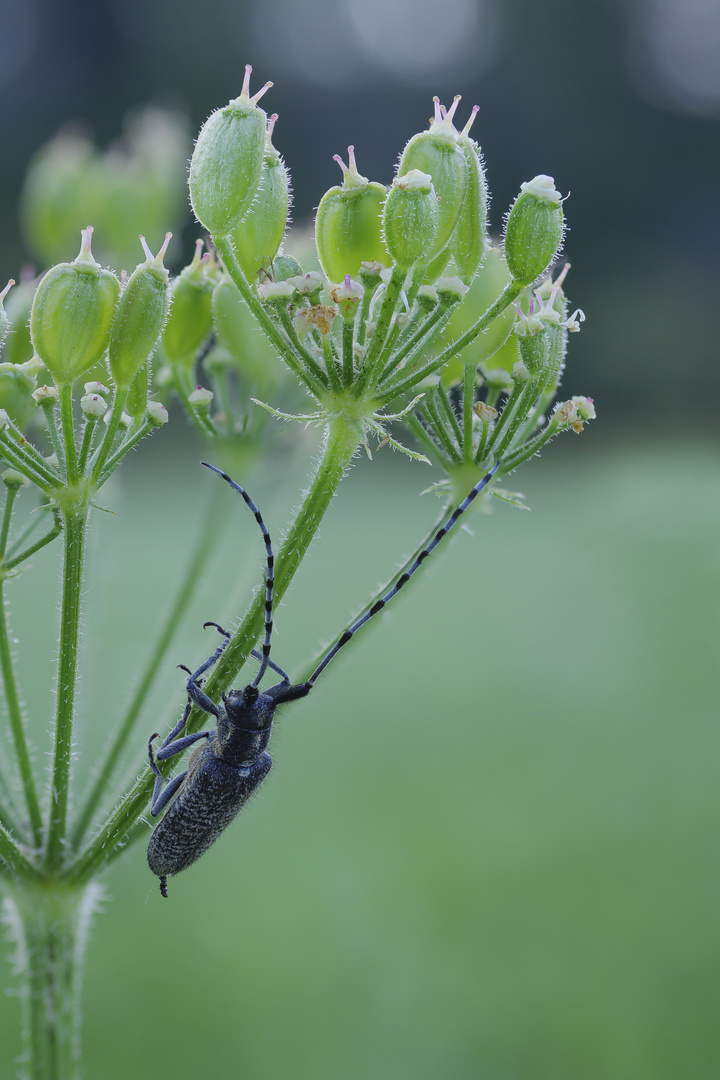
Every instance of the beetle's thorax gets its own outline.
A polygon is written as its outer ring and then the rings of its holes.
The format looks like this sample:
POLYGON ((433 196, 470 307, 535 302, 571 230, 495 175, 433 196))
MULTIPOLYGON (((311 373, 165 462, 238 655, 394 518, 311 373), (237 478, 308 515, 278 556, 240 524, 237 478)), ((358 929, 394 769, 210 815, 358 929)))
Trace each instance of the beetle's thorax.
POLYGON ((272 699, 252 686, 248 686, 241 690, 232 690, 224 699, 224 715, 218 719, 216 750, 217 755, 230 763, 241 766, 253 764, 269 743, 272 726, 272 721, 276 706, 272 699))

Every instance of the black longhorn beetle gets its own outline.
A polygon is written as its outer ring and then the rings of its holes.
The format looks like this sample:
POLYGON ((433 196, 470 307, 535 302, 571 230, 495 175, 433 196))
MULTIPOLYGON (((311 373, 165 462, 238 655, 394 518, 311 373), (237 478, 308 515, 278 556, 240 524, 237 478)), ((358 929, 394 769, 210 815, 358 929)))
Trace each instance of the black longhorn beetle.
POLYGON ((308 695, 322 671, 362 625, 383 609, 412 576, 492 478, 499 462, 483 477, 384 596, 376 601, 341 634, 306 681, 293 686, 288 675, 270 659, 273 613, 274 557, 269 532, 256 505, 245 491, 224 472, 203 462, 241 495, 255 517, 263 535, 267 555, 266 572, 265 635, 261 653, 256 648, 251 654, 262 662, 252 683, 222 696, 222 704, 216 704, 202 691, 200 677, 217 662, 231 634, 212 621, 203 625, 215 627, 226 639, 195 672, 190 673, 187 681, 188 701, 183 716, 154 753, 152 743, 159 735, 153 733, 148 744, 149 763, 156 777, 150 811, 155 818, 167 807, 166 813, 153 831, 147 850, 148 867, 160 880, 161 895, 167 898, 167 877, 189 867, 215 842, 267 775, 273 763, 267 751, 275 709, 280 705, 308 695), (201 739, 206 743, 193 752, 186 771, 166 782, 156 763, 178 755, 201 739), (217 720, 215 729, 180 737, 193 704, 217 720), (259 687, 268 667, 283 680, 263 691, 259 687))

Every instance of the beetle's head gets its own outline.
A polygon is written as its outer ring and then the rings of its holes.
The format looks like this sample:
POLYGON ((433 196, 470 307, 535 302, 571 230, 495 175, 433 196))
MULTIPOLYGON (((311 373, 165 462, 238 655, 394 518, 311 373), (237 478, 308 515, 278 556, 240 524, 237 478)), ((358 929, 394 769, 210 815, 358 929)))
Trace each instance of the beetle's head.
POLYGON ((243 729, 260 731, 271 725, 275 707, 273 700, 254 686, 250 684, 241 689, 232 689, 228 695, 223 694, 223 701, 228 719, 234 724, 243 729))

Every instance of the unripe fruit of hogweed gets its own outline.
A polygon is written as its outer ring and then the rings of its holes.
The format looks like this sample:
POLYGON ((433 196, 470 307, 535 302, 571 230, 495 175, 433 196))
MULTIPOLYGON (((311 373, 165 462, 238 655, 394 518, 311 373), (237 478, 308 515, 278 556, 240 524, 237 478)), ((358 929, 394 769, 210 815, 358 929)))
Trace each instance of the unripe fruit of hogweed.
POLYGON ((441 106, 438 97, 434 98, 434 115, 428 130, 412 137, 403 151, 398 168, 398 179, 418 170, 430 176, 439 205, 438 221, 436 234, 424 265, 428 264, 447 247, 456 225, 465 198, 468 182, 468 160, 466 152, 460 143, 460 136, 453 123, 453 117, 460 99, 458 95, 448 111, 441 106))
POLYGON ((128 389, 138 373, 144 366, 152 354, 165 324, 169 308, 168 272, 162 263, 172 234, 168 233, 157 255, 153 256, 146 243, 144 237, 140 238, 147 257, 145 262, 138 265, 128 280, 120 298, 110 340, 109 355, 111 373, 118 387, 128 389))
POLYGON ((469 130, 479 109, 475 106, 467 123, 458 138, 458 144, 464 154, 467 166, 467 185, 449 247, 452 252, 459 276, 468 284, 473 280, 484 257, 487 241, 487 224, 488 192, 484 169, 479 147, 469 136, 469 130))
POLYGON ((290 192, 290 176, 281 156, 272 144, 271 140, 277 114, 273 114, 268 121, 264 156, 260 181, 256 197, 245 217, 233 227, 230 236, 238 262, 249 281, 256 281, 261 268, 269 269, 281 245, 287 228, 291 197, 290 192))
POLYGON ((168 361, 192 366, 197 352, 209 337, 212 331, 212 297, 214 282, 208 270, 209 254, 201 255, 203 241, 198 239, 192 262, 182 270, 171 286, 172 302, 169 316, 162 335, 163 350, 168 361))
POLYGON ((519 284, 528 285, 542 275, 560 250, 564 234, 564 220, 561 194, 556 190, 553 178, 545 175, 538 175, 532 180, 521 185, 521 192, 510 210, 505 227, 504 247, 507 264, 514 279, 519 284))
POLYGON ((62 263, 52 267, 42 279, 35 293, 30 316, 30 329, 33 348, 58 385, 70 383, 79 378, 101 360, 108 346, 120 288, 118 280, 112 272, 102 269, 94 259, 91 250, 92 226, 82 231, 82 243, 80 253, 73 263, 62 263))
POLYGON ((189 185, 192 208, 199 222, 213 235, 225 236, 241 220, 250 208, 259 186, 265 151, 267 114, 256 105, 259 99, 273 83, 268 82, 251 98, 249 94, 249 80, 252 69, 248 64, 240 96, 211 114, 199 133, 190 164, 189 185))
POLYGON ((430 175, 415 169, 396 178, 385 202, 383 220, 385 245, 394 263, 401 269, 409 269, 415 266, 426 266, 434 256, 434 247, 439 218, 438 202, 430 175))
POLYGON ((315 225, 315 243, 320 264, 329 282, 342 282, 346 274, 357 276, 361 262, 378 262, 385 266, 391 261, 382 238, 382 209, 388 191, 383 185, 370 181, 359 173, 356 164, 353 146, 349 146, 347 167, 339 155, 333 157, 343 171, 343 185, 330 188, 323 196, 318 206, 315 225))
POLYGON ((10 290, 15 283, 14 279, 10 279, 5 287, 0 293, 0 349, 2 346, 6 335, 10 326, 10 320, 5 310, 3 301, 10 290))

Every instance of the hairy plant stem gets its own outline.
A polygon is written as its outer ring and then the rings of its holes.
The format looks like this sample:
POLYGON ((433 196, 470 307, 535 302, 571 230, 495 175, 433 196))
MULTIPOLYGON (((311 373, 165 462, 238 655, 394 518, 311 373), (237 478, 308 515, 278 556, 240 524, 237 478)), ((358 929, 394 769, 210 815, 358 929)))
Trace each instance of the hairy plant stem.
POLYGON ((79 998, 81 966, 91 918, 100 894, 99 885, 67 887, 58 881, 26 884, 20 890, 8 885, 5 890, 4 918, 16 947, 16 963, 19 976, 23 1011, 24 1076, 29 1080, 76 1080, 79 1076, 80 1049, 79 1036, 79 998))
MULTIPOLYGON (((275 582, 275 604, 282 599, 311 543, 349 464, 364 436, 361 418, 338 412, 329 419, 323 453, 309 490, 289 529, 276 557, 275 582)), ((86 881, 127 842, 135 824, 146 808, 154 783, 154 774, 147 768, 110 816, 100 831, 67 871, 68 879, 77 882, 86 881)), ((205 692, 212 697, 228 687, 235 679, 251 652, 262 630, 264 616, 265 590, 259 587, 241 624, 231 639, 204 686, 205 692)), ((195 707, 190 715, 186 729, 188 733, 198 730, 206 721, 205 715, 195 707)), ((375 409, 373 403, 367 404, 368 415, 375 409)), ((143 834, 135 830, 133 838, 143 834)))
POLYGON ((23 721, 19 692, 14 668, 7 622, 6 601, 4 593, 5 581, 0 580, 0 658, 6 705, 18 767, 34 845, 39 846, 41 842, 42 828, 42 818, 23 721))
POLYGON ((63 864, 68 808, 72 739, 77 674, 81 596, 88 508, 87 496, 83 494, 61 509, 64 531, 63 591, 62 595, 58 662, 56 715, 54 731, 51 791, 45 859, 46 870, 57 871, 63 864))

